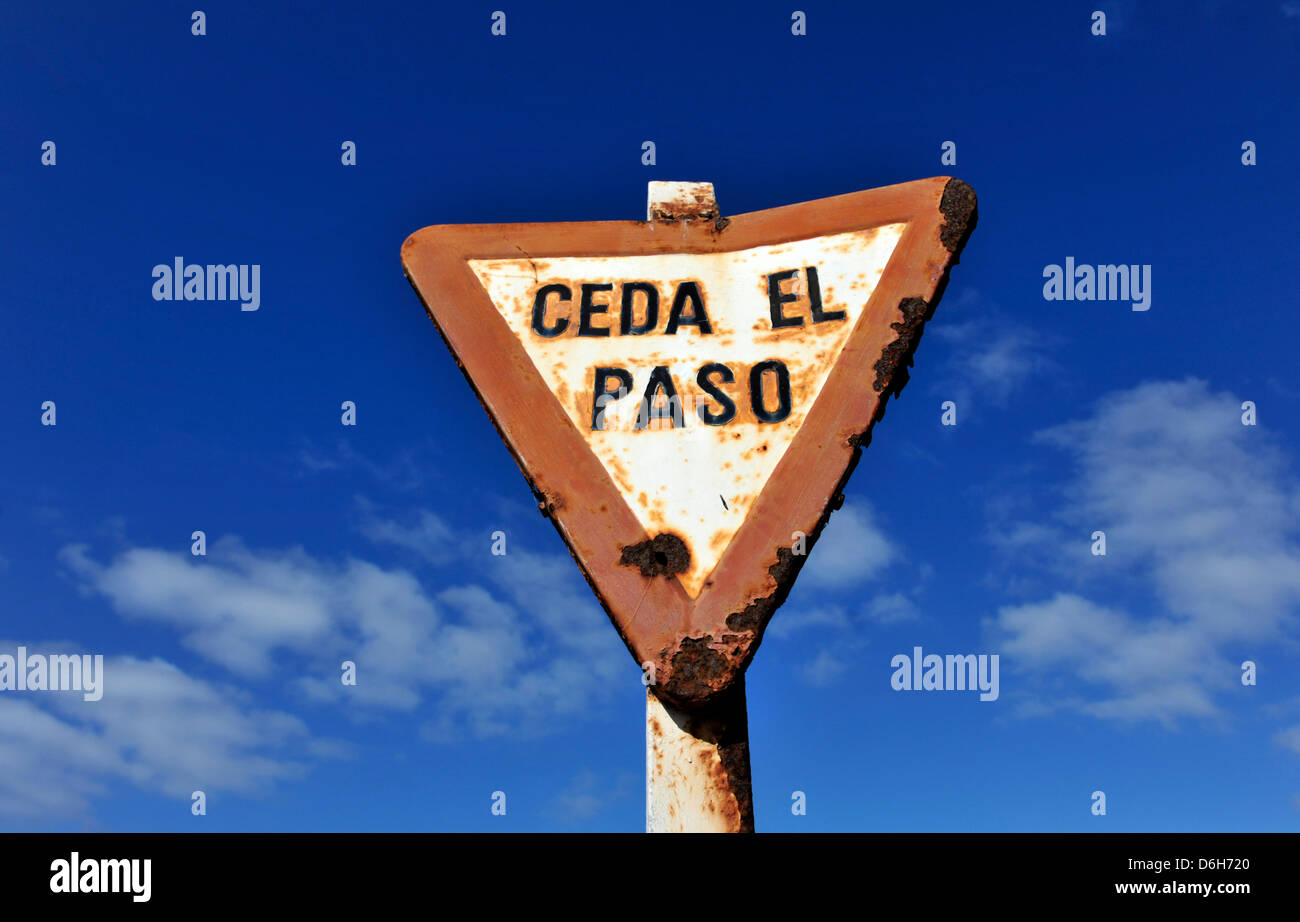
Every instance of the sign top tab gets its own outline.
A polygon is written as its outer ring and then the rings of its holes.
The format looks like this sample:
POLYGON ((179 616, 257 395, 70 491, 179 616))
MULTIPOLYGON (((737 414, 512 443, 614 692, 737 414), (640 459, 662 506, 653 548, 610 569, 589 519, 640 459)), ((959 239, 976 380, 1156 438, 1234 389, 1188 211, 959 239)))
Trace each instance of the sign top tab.
POLYGON ((651 192, 650 221, 434 226, 414 233, 403 246, 403 265, 429 313, 633 655, 651 674, 658 693, 687 708, 721 692, 743 671, 829 515, 888 397, 903 386, 920 333, 975 222, 975 193, 961 180, 937 178, 722 219, 708 184, 681 184, 651 192))

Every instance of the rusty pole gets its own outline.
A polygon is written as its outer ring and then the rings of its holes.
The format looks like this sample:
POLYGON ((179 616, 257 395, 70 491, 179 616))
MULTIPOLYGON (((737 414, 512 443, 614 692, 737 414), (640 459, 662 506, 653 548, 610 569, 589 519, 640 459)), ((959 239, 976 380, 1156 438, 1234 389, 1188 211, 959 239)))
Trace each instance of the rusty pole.
MULTIPOLYGON (((646 712, 646 832, 753 832, 754 827, 744 674, 727 690, 699 710, 683 711, 657 697, 652 686, 647 687, 646 712)), ((712 183, 651 181, 648 189, 647 220, 669 222, 721 219, 712 183)))
POLYGON ((684 712, 659 699, 651 688, 647 690, 646 832, 754 832, 744 676, 727 691, 702 711, 684 712))

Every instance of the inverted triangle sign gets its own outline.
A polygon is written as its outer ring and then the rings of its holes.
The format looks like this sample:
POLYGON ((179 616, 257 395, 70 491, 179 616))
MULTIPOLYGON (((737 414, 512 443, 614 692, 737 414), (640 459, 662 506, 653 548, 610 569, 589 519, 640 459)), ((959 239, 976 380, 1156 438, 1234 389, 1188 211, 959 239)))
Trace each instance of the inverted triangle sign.
POLYGON ((912 353, 975 220, 975 194, 960 180, 940 177, 721 219, 705 208, 657 214, 654 221, 432 226, 415 232, 403 246, 406 275, 637 662, 653 677, 659 694, 688 709, 723 691, 742 673, 828 517, 888 397, 905 384, 912 353))

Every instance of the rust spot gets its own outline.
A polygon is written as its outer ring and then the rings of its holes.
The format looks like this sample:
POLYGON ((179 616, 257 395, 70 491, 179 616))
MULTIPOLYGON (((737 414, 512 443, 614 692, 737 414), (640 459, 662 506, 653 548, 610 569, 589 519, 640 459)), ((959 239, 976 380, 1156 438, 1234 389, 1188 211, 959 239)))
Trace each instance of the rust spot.
MULTIPOLYGON (((876 377, 873 385, 874 391, 883 392, 876 419, 883 418, 885 400, 891 393, 896 396, 910 379, 909 369, 925 323, 930 318, 946 287, 952 266, 960 261, 954 257, 948 264, 929 301, 918 297, 903 298, 898 305, 904 320, 890 325, 899 335, 888 345, 875 365, 876 377)), ((940 231, 941 242, 950 253, 957 254, 965 244, 976 225, 978 217, 977 200, 973 187, 963 181, 953 178, 945 185, 939 207, 945 222, 940 231)))
POLYGON ((563 501, 560 496, 548 493, 544 490, 540 489, 530 480, 529 486, 538 504, 539 511, 544 517, 552 518, 556 511, 563 508, 563 501))
POLYGON ((736 824, 737 832, 754 832, 754 820, 747 720, 747 714, 744 702, 744 686, 742 678, 728 693, 737 699, 728 707, 729 717, 718 741, 718 753, 724 778, 720 781, 734 797, 735 811, 736 824))
POLYGON ((706 183, 679 184, 676 188, 661 188, 660 194, 651 201, 649 218, 651 222, 664 223, 707 221, 714 223, 716 230, 722 230, 716 225, 727 220, 721 217, 714 193, 712 184, 706 183))
POLYGON ((963 247, 977 221, 977 197, 972 187, 963 181, 953 178, 945 185, 940 204, 940 210, 944 216, 945 223, 941 230, 940 237, 942 243, 950 253, 956 253, 963 247))
POLYGON ((909 378, 908 368, 912 365, 912 357, 918 344, 922 327, 932 312, 930 305, 922 298, 912 297, 901 300, 898 307, 903 316, 903 321, 889 324, 899 335, 883 351, 881 357, 875 364, 876 377, 872 387, 878 392, 884 391, 887 386, 894 392, 901 390, 909 378))
POLYGON ((669 576, 684 572, 689 568, 690 554, 684 541, 677 535, 670 533, 662 533, 649 540, 633 545, 624 546, 621 550, 620 565, 637 566, 644 577, 669 576))
POLYGON ((805 555, 796 558, 791 549, 782 547, 777 550, 778 561, 770 567, 768 572, 776 580, 777 588, 773 594, 750 602, 743 611, 730 614, 726 620, 727 627, 734 632, 745 632, 757 635, 761 633, 772 614, 785 598, 805 555))
POLYGON ((948 284, 948 275, 959 261, 955 255, 965 244, 980 217, 973 189, 960 179, 949 179, 939 203, 939 210, 944 216, 944 225, 939 232, 940 240, 953 257, 946 266, 930 300, 922 298, 903 298, 897 307, 902 313, 902 320, 888 326, 899 335, 884 349, 875 365, 876 379, 872 386, 881 397, 876 420, 884 416, 885 399, 903 389, 910 377, 909 369, 920 341, 920 334, 933 313, 948 284))
POLYGON ((712 637, 708 635, 701 638, 684 638, 671 659, 671 676, 662 690, 675 702, 704 699, 717 692, 724 682, 732 677, 727 658, 712 648, 712 637))
MULTIPOLYGON (((666 666, 667 680, 659 690, 661 695, 683 710, 696 710, 705 706, 712 708, 719 694, 728 693, 737 677, 742 674, 756 651, 769 620, 787 596, 797 574, 807 557, 794 555, 790 548, 777 548, 777 561, 767 569, 777 586, 768 596, 750 601, 744 609, 726 616, 726 626, 729 632, 719 635, 717 643, 729 648, 721 651, 714 648, 712 634, 699 638, 684 638, 666 666)), ((813 545, 824 524, 824 518, 809 538, 809 548, 813 545)), ((666 651, 660 651, 661 660, 666 658, 666 651)))

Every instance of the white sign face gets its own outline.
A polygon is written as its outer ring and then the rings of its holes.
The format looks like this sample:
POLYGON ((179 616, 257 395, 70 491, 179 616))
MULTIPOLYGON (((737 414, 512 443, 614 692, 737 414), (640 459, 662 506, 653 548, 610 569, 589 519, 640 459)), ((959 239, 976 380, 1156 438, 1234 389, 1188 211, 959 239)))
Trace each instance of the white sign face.
POLYGON ((650 536, 670 532, 683 539, 690 552, 688 569, 676 576, 692 599, 698 595, 811 409, 855 326, 859 323, 907 224, 896 224, 725 253, 664 255, 472 259, 470 266, 544 380, 650 536))

